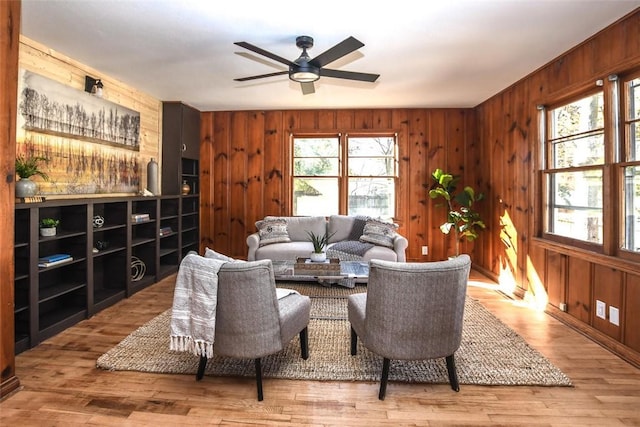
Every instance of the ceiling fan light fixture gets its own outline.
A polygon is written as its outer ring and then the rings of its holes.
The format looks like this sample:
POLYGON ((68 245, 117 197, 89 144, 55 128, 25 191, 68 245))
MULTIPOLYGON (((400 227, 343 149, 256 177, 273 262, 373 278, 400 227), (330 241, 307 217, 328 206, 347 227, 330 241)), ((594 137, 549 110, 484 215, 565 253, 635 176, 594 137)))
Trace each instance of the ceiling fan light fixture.
POLYGON ((289 76, 290 79, 296 82, 303 83, 308 83, 317 81, 320 77, 319 70, 313 67, 309 67, 309 69, 298 68, 297 70, 291 70, 289 76))

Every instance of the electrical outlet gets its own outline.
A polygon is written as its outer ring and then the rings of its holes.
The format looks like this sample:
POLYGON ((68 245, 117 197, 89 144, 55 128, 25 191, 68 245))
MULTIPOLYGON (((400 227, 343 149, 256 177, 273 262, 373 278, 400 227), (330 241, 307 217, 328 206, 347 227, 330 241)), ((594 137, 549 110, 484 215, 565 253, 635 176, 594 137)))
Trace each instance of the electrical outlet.
POLYGON ((422 246, 422 255, 428 255, 428 246, 422 246))
POLYGON ((560 303, 559 305, 559 309, 564 312, 567 312, 567 304, 565 303, 560 303))
POLYGON ((597 300, 596 301, 596 316, 603 319, 606 319, 606 305, 603 301, 597 300))
POLYGON ((609 319, 610 323, 615 324, 613 325, 619 326, 619 309, 615 307, 611 306, 609 308, 609 319))

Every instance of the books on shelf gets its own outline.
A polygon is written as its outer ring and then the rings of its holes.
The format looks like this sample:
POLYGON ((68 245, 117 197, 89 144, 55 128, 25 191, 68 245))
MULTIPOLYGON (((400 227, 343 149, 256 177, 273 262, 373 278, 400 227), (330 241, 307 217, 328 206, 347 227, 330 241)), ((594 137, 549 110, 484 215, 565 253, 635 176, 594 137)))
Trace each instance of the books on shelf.
POLYGON ((29 197, 16 197, 15 199, 15 203, 40 203, 45 201, 45 197, 43 196, 33 196, 29 197))
POLYGON ((132 214, 131 217, 132 222, 135 223, 145 222, 150 220, 150 215, 147 213, 142 213, 140 214, 132 214))
POLYGON ((161 227, 159 231, 159 236, 161 237, 166 236, 173 233, 173 231, 171 227, 161 227))
POLYGON ((54 254, 39 258, 38 263, 38 267, 43 268, 49 267, 60 264, 72 261, 74 259, 68 254, 54 254))

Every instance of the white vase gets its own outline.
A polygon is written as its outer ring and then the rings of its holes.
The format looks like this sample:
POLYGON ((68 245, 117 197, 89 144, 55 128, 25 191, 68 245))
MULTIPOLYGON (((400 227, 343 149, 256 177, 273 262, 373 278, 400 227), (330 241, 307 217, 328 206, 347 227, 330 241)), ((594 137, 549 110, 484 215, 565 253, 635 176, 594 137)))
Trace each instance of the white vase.
POLYGON ((326 253, 324 252, 319 253, 313 252, 310 254, 310 258, 312 262, 322 262, 326 261, 326 253))
POLYGON ((57 231, 56 227, 49 227, 45 228, 40 228, 40 235, 44 237, 46 237, 55 236, 57 231))
POLYGON ((37 184, 34 182, 27 178, 22 178, 15 183, 15 197, 22 198, 28 197, 32 197, 36 194, 37 190, 37 184))

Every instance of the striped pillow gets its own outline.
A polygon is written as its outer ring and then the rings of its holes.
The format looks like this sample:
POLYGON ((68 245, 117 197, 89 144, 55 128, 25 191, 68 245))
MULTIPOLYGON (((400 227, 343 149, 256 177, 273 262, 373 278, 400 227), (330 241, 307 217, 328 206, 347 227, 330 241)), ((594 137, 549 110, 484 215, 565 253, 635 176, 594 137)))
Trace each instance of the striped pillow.
POLYGON ((398 227, 396 224, 385 222, 375 219, 368 219, 364 227, 363 234, 360 238, 360 242, 366 242, 375 244, 375 245, 393 248, 393 242, 396 235, 396 231, 398 227))
POLYGON ((291 241, 287 230, 287 223, 285 219, 279 218, 275 218, 273 219, 266 219, 256 222, 260 238, 259 246, 263 246, 275 243, 285 243, 291 241))

